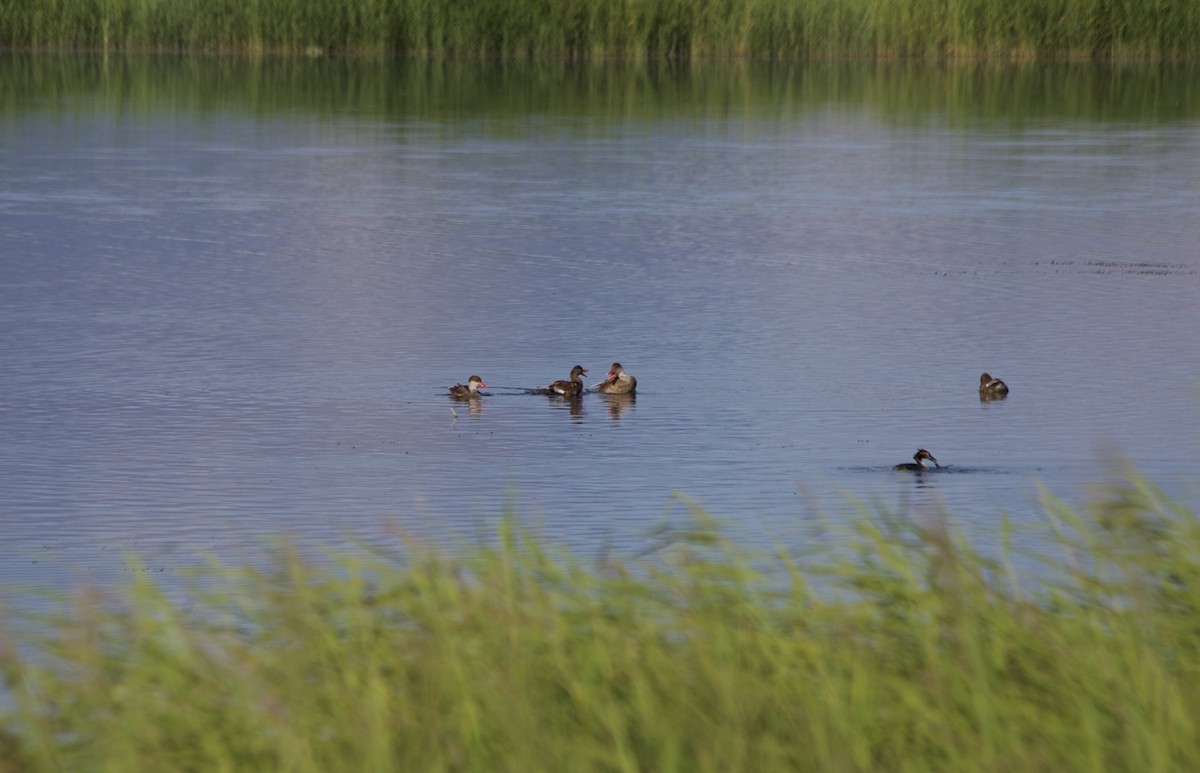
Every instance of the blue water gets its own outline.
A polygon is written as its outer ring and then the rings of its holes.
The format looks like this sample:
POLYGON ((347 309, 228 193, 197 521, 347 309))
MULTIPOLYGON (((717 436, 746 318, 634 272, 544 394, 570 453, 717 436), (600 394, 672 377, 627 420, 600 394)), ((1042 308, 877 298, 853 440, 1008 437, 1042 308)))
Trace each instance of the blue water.
POLYGON ((793 111, 654 111, 654 93, 626 116, 551 109, 466 116, 346 111, 247 110, 242 103, 195 105, 165 95, 133 108, 105 90, 45 96, 40 105, 0 112, 0 579, 12 586, 119 582, 130 575, 128 553, 138 553, 146 570, 175 575, 211 554, 235 561, 275 534, 317 546, 394 539, 396 533, 450 545, 489 534, 506 508, 583 555, 612 548, 636 556, 658 525, 686 520, 685 494, 753 543, 801 550, 817 538, 819 517, 838 519, 861 502, 916 519, 941 517, 986 543, 1005 513, 1034 541, 1043 520, 1037 484, 1081 503, 1122 457, 1190 506, 1199 505, 1200 433, 1200 121, 1185 118, 1025 116, 950 122, 936 110, 897 120, 848 97, 793 111), (583 364, 593 385, 617 359, 640 382, 634 402, 587 394, 579 405, 523 392, 583 364), (444 390, 478 372, 493 389, 473 404, 451 402, 444 390), (950 469, 927 477, 892 472, 922 446, 950 469), (1007 401, 980 403, 976 389, 985 369, 1013 388, 1007 401))

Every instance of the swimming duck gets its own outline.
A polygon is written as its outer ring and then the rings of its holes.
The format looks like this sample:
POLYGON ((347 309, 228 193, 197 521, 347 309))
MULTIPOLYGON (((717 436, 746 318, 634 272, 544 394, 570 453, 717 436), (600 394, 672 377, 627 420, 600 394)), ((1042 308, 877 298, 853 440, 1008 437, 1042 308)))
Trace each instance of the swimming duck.
POLYGON ((452 397, 460 399, 468 399, 478 396, 478 389, 481 387, 487 387, 479 375, 471 375, 466 385, 458 384, 449 387, 449 393, 452 397))
POLYGON ((541 387, 536 391, 570 397, 576 397, 582 394, 584 390, 582 375, 589 372, 580 365, 575 365, 571 370, 569 379, 556 381, 546 387, 541 387))
POLYGON ((913 455, 914 463, 907 463, 899 464, 893 467, 894 470, 915 471, 920 472, 929 469, 926 465, 927 461, 932 462, 935 468, 940 468, 940 465, 930 452, 924 449, 920 449, 913 455))
POLYGON ((608 374, 608 378, 596 387, 596 391, 609 394, 629 394, 634 393, 637 383, 636 378, 624 371, 620 363, 614 362, 608 374))
POLYGON ((981 399, 998 399, 1007 396, 1009 389, 1002 380, 993 378, 986 372, 980 376, 979 393, 981 399))

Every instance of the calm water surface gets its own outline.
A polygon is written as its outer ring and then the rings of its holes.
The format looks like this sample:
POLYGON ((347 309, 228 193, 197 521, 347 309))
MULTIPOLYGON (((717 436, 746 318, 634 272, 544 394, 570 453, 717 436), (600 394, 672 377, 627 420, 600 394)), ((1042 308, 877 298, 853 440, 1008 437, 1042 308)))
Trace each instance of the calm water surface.
POLYGON ((212 554, 233 560, 266 536, 285 534, 311 545, 386 539, 393 528, 448 545, 489 533, 506 507, 584 554, 613 547, 632 555, 652 546, 655 527, 685 520, 684 493, 754 542, 800 549, 824 538, 816 520, 849 511, 848 494, 913 519, 943 512, 960 529, 989 541, 1003 512, 1038 539, 1037 483, 1081 503, 1119 454, 1192 507, 1200 504, 1200 93, 1195 71, 1170 69, 833 67, 695 70, 447 67, 366 63, 8 57, 0 60, 0 462, 0 578, 10 587, 128 578, 127 551, 169 576, 212 554), (582 364, 596 384, 616 359, 640 380, 635 402, 587 394, 578 406, 523 393, 582 364), (924 446, 951 469, 924 478, 890 471, 924 446), (475 404, 451 403, 444 390, 478 372, 492 388, 475 404), (1008 400, 981 404, 975 389, 984 369, 1011 384, 1008 400))

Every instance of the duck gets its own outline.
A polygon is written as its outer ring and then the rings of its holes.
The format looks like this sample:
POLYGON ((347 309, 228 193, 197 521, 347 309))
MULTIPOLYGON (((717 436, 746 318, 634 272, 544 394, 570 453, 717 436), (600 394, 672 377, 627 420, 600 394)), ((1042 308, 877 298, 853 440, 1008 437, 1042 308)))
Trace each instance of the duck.
POLYGON ((449 394, 453 397, 459 399, 470 399, 478 396, 478 391, 481 387, 486 388, 487 386, 479 375, 471 375, 466 384, 455 384, 449 388, 449 394))
POLYGON ((569 379, 556 381, 545 387, 540 387, 537 391, 545 393, 570 397, 578 397, 583 393, 584 387, 582 376, 589 371, 579 365, 575 365, 571 370, 569 379))
POLYGON ((988 373, 984 372, 980 376, 979 393, 981 399, 996 399, 1005 397, 1009 392, 1009 388, 1002 380, 993 378, 988 373))
POLYGON ((913 456, 914 462, 899 464, 893 467, 893 470, 913 471, 920 472, 930 468, 926 466, 927 461, 932 462, 935 468, 940 468, 940 465, 936 459, 931 453, 924 449, 919 449, 913 456))
POLYGON ((609 394, 631 394, 635 392, 637 383, 636 378, 625 372, 623 368, 619 362, 614 362, 607 374, 608 378, 595 387, 597 392, 609 394))

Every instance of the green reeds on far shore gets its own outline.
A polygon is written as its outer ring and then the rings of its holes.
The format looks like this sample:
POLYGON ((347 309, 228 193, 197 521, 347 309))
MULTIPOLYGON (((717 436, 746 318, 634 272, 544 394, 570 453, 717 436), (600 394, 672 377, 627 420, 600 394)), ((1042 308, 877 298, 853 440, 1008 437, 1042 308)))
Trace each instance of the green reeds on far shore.
POLYGON ((1004 521, 996 522, 997 558, 985 558, 948 528, 864 513, 821 553, 803 560, 745 555, 704 518, 646 565, 587 564, 551 551, 507 520, 493 545, 451 558, 429 550, 403 562, 379 555, 316 565, 283 551, 272 569, 221 570, 182 602, 145 579, 114 599, 83 598, 70 614, 1 632, 0 770, 277 770, 281 771, 508 770, 1168 771, 1200 769, 1200 520, 1137 479, 1115 486, 1083 513, 1048 498, 1051 524, 1034 577, 1021 572, 1038 558, 1012 551, 1004 521))
POLYGON ((343 0, 214 0, 188 3, 165 0, 6 0, 0 19, 0 46, 13 47, 188 51, 351 53, 440 56, 624 58, 651 56, 793 58, 843 56, 943 58, 1190 58, 1200 54, 1200 3, 1180 0, 1003 0, 590 0, 343 0))

